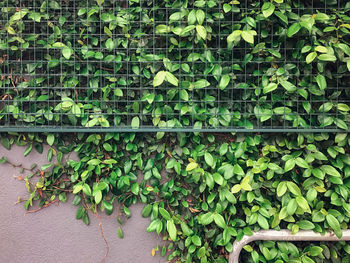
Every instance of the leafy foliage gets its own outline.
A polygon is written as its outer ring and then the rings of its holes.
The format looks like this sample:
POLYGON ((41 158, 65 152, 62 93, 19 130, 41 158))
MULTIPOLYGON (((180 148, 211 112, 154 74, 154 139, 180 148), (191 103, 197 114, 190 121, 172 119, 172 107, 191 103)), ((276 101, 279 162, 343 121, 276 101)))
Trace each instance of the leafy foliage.
MULTIPOLYGON (((349 1, 300 1, 284 0, 262 1, 223 1, 91 0, 60 1, 54 0, 25 1, 6 0, 0 2, 0 21, 7 21, 0 28, 0 125, 15 127, 42 126, 78 128, 129 128, 133 131, 143 128, 194 128, 197 132, 204 128, 337 128, 348 130, 350 105, 349 82, 350 60, 349 1)), ((91 213, 104 212, 109 215, 120 209, 126 217, 130 216, 129 206, 137 202, 146 204, 141 215, 152 220, 146 231, 157 233, 170 241, 170 245, 161 249, 162 256, 170 251, 169 260, 184 262, 226 262, 234 241, 257 230, 288 228, 294 233, 300 230, 311 230, 322 233, 331 229, 339 238, 348 227, 350 216, 349 192, 350 158, 347 149, 350 145, 348 134, 243 134, 166 133, 158 129, 156 134, 115 133, 62 135, 58 134, 13 134, 1 136, 1 143, 7 150, 15 143, 26 147, 25 157, 34 149, 42 153, 44 142, 50 146, 47 165, 31 168, 32 174, 24 179, 29 195, 24 207, 29 210, 37 200, 41 208, 58 201, 65 202, 70 191, 74 196, 73 205, 77 206, 76 218, 88 224, 91 213), (76 151, 81 159, 64 161, 63 154, 76 151), (34 174, 38 175, 39 182, 33 183, 30 179, 34 174)), ((295 245, 282 242, 259 242, 245 247, 244 262, 349 262, 350 246, 342 242, 332 245, 319 243, 295 245)), ((121 239, 125 235, 120 227, 116 232, 121 239)), ((8 161, 3 156, 0 163, 8 161)))
POLYGON ((124 128, 138 129, 145 128, 237 128, 333 128, 348 129, 350 104, 349 84, 350 54, 349 40, 350 3, 346 1, 294 1, 290 0, 221 2, 213 0, 205 1, 174 0, 170 1, 144 0, 82 0, 70 1, 42 0, 24 1, 20 7, 16 0, 0 1, 0 21, 7 21, 0 29, 0 97, 2 102, 0 109, 0 125, 9 125, 14 127, 41 126, 124 128))
MULTIPOLYGON (((109 215, 119 208, 126 217, 130 216, 129 206, 137 202, 146 203, 141 215, 152 219, 146 231, 157 233, 172 241, 168 248, 170 252, 169 260, 176 259, 181 262, 225 262, 232 249, 233 241, 260 229, 275 229, 286 228, 296 232, 300 230, 311 230, 322 233, 331 229, 340 238, 342 229, 347 229, 350 218, 349 194, 350 190, 350 156, 346 149, 350 144, 350 137, 346 134, 279 134, 250 134, 224 135, 181 133, 168 133, 159 141, 152 133, 138 136, 134 133, 80 134, 74 136, 25 134, 10 136, 2 136, 1 143, 9 149, 12 144, 27 145, 26 155, 33 149, 42 150, 41 143, 48 141, 52 145, 48 154, 49 164, 40 168, 37 173, 39 177, 38 183, 31 183, 30 176, 24 179, 30 195, 24 206, 29 209, 37 199, 41 206, 46 206, 55 200, 66 201, 66 193, 72 191, 74 195, 73 204, 78 207, 76 217, 89 225, 89 212, 101 211, 109 215), (73 151, 77 152, 80 159, 63 162, 62 155, 73 151), (52 163, 52 155, 57 156, 57 163, 52 163)), ((322 245, 318 243, 296 245, 282 242, 258 242, 254 245, 246 246, 244 258, 249 262, 281 262, 333 262, 337 258, 349 260, 350 248, 344 243, 322 245)), ((124 234, 120 228, 116 233, 122 238, 124 234)), ((2 158, 2 164, 7 160, 2 158)))

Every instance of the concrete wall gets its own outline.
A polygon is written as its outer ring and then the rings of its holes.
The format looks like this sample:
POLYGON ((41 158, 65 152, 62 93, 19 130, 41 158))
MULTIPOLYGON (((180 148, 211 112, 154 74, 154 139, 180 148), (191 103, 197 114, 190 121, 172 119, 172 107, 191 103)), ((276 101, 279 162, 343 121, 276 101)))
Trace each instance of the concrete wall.
MULTIPOLYGON (((22 203, 14 205, 18 196, 27 196, 24 181, 18 181, 13 177, 19 175, 19 169, 7 164, 0 164, 0 263, 57 263, 100 262, 105 254, 105 243, 101 237, 97 219, 90 214, 90 226, 86 226, 82 221, 75 219, 76 208, 72 204, 72 197, 66 203, 55 204, 36 213, 26 214, 22 203)), ((157 244, 161 245, 162 241, 156 234, 145 232, 150 220, 141 217, 142 205, 136 205, 131 208, 132 217, 122 226, 124 233, 124 239, 119 239, 117 234, 118 224, 115 213, 110 216, 100 213, 104 234, 109 244, 110 251, 105 263, 118 263, 141 262, 145 263, 166 262, 166 258, 159 256, 159 250, 153 258, 150 252, 157 244)), ((0 158, 4 156, 13 163, 22 163, 24 167, 29 168, 31 164, 36 163, 42 165, 47 163, 46 150, 40 155, 35 150, 25 158, 23 157, 24 147, 13 147, 9 152, 0 145, 0 158)))

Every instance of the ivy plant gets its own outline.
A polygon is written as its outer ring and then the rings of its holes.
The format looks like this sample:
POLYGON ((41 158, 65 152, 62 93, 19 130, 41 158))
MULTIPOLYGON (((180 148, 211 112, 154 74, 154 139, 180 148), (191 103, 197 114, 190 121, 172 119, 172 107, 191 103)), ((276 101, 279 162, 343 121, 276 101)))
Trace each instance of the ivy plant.
MULTIPOLYGON (((71 136, 60 134, 13 134, 1 136, 1 144, 9 150, 12 144, 26 146, 25 156, 35 149, 41 153, 43 143, 50 145, 47 157, 49 163, 41 167, 31 166, 29 176, 22 177, 28 191, 28 199, 23 199, 24 207, 30 211, 37 202, 42 209, 55 202, 66 202, 68 193, 74 196, 73 203, 77 208, 76 218, 89 225, 89 216, 96 213, 117 214, 120 222, 130 215, 129 207, 137 202, 145 203, 142 216, 151 218, 147 231, 157 233, 171 242, 161 253, 169 252, 168 260, 176 262, 226 262, 234 241, 261 229, 289 229, 294 233, 304 229, 321 233, 331 231, 341 238, 343 229, 347 229, 350 218, 349 190, 350 186, 350 156, 347 150, 350 144, 350 138, 347 133, 329 134, 241 134, 167 133, 159 140, 154 134, 124 133, 90 134, 79 133, 71 136), (64 161, 63 155, 74 150, 80 159, 64 161), (57 161, 53 162, 53 156, 57 156, 57 161)), ((305 244, 296 244, 281 242, 256 242, 245 247, 243 257, 248 262, 337 262, 349 260, 350 249, 346 243, 323 244, 319 243, 305 244)), ((122 227, 115 233, 123 237, 122 227)), ((0 162, 5 163, 7 159, 3 157, 0 162)))
POLYGON ((0 29, 0 97, 3 102, 0 108, 0 124, 19 127, 36 126, 92 128, 128 127, 133 129, 150 128, 160 129, 167 128, 243 128, 332 128, 348 130, 350 105, 349 92, 350 49, 349 45, 350 3, 346 1, 300 1, 288 0, 219 2, 215 0, 203 1, 174 0, 170 1, 146 0, 106 1, 96 0, 57 1, 53 0, 35 0, 19 6, 16 0, 7 0, 0 3, 0 20, 5 22, 0 29))

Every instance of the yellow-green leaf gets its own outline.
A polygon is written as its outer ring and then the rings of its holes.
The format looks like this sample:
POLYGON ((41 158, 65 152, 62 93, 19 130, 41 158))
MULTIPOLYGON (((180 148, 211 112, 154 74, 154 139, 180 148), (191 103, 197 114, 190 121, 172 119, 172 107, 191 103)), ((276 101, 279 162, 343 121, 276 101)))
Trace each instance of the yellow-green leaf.
POLYGON ((198 167, 198 163, 194 162, 190 162, 186 167, 186 171, 190 171, 198 167))
POLYGON ((153 80, 153 85, 154 87, 159 86, 164 82, 166 76, 166 72, 164 71, 159 71, 155 76, 153 80))
POLYGON ((201 38, 205 40, 207 35, 207 32, 205 28, 203 28, 205 27, 201 25, 197 25, 196 28, 197 33, 201 38))
POLYGON ((231 192, 234 193, 238 193, 241 189, 242 188, 240 184, 238 184, 234 185, 231 189, 231 192))

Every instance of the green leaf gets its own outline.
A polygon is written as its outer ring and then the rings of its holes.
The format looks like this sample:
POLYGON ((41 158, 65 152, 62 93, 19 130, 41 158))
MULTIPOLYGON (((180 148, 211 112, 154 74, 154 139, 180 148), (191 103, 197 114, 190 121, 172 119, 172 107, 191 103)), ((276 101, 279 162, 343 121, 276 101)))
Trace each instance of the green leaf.
POLYGON ((234 31, 228 36, 227 41, 229 43, 233 43, 231 42, 238 41, 241 37, 242 31, 240 30, 236 30, 234 31))
POLYGON ((74 185, 73 188, 73 194, 75 194, 79 193, 82 189, 83 188, 81 184, 80 185, 78 184, 79 185, 74 185))
POLYGON ((269 224, 266 218, 259 214, 258 217, 257 221, 259 225, 261 228, 266 230, 269 229, 269 224))
POLYGON ((167 221, 167 230, 169 234, 171 240, 174 241, 176 240, 177 234, 177 230, 175 225, 173 219, 167 221))
POLYGON ((86 8, 80 8, 78 12, 78 16, 82 16, 83 15, 87 12, 86 8))
POLYGON ((274 13, 275 7, 271 2, 264 2, 264 4, 263 4, 261 9, 264 17, 266 18, 270 16, 274 13))
POLYGON ((189 96, 187 91, 185 90, 180 90, 179 95, 180 99, 185 100, 183 101, 188 101, 189 100, 189 96))
POLYGON ((231 11, 232 9, 231 5, 230 5, 226 3, 223 5, 223 9, 225 13, 227 13, 231 11))
POLYGON ((48 63, 48 68, 53 68, 59 65, 60 63, 60 61, 56 59, 51 59, 48 63))
POLYGON ((199 9, 197 10, 196 11, 196 18, 198 22, 199 25, 202 25, 204 21, 205 17, 205 12, 203 10, 199 9))
POLYGON ((30 153, 32 150, 33 144, 29 144, 24 153, 24 155, 25 157, 30 154, 30 153))
POLYGON ((289 181, 285 184, 287 184, 287 187, 290 192, 296 196, 300 196, 301 194, 300 188, 293 182, 289 181))
POLYGON ((274 13, 277 17, 281 18, 280 19, 284 24, 288 25, 288 19, 286 15, 279 11, 275 11, 274 13))
POLYGON ((49 136, 48 134, 46 140, 49 145, 52 146, 55 140, 55 136, 53 134, 49 134, 49 136))
POLYGON ((240 165, 239 164, 235 164, 233 168, 233 169, 234 174, 241 175, 239 176, 243 176, 245 175, 244 171, 240 165))
POLYGON ((124 238, 124 234, 121 228, 119 226, 118 231, 118 236, 121 240, 122 239, 124 238))
POLYGON ((213 218, 215 223, 216 223, 216 225, 224 229, 226 228, 225 220, 224 219, 222 215, 220 214, 216 214, 218 213, 214 214, 213 218))
POLYGON ((303 159, 299 157, 298 156, 295 160, 296 165, 302 168, 305 168, 306 169, 310 167, 308 163, 303 159))
POLYGON ((316 78, 317 83, 319 87, 321 90, 325 90, 327 87, 327 83, 325 77, 322 75, 318 74, 316 78))
POLYGON ((340 226, 339 222, 333 215, 328 213, 326 216, 326 220, 329 225, 332 229, 336 231, 336 230, 340 230, 340 226))
POLYGON ((214 181, 219 185, 222 185, 224 182, 224 178, 218 173, 214 173, 213 176, 214 181))
POLYGON ((350 107, 346 104, 342 103, 338 103, 337 106, 338 110, 346 112, 350 111, 350 107))
POLYGON ((61 7, 58 2, 51 0, 49 3, 49 7, 55 10, 60 10, 61 8, 61 7))
POLYGON ((328 165, 323 165, 319 168, 327 174, 333 176, 337 177, 341 177, 340 173, 332 166, 328 165))
POLYGON ((135 118, 134 116, 131 122, 131 127, 134 129, 138 129, 140 125, 140 122, 139 117, 135 116, 135 118))
POLYGON ((201 246, 202 243, 200 237, 197 235, 193 235, 191 238, 192 243, 196 246, 199 247, 197 246, 201 246))
POLYGON ((308 201, 309 202, 310 202, 314 201, 317 197, 317 192, 314 188, 310 188, 307 193, 306 198, 308 201))
POLYGON ((303 255, 301 259, 301 262, 304 263, 315 263, 315 261, 309 257, 305 255, 303 255))
POLYGON ((161 85, 164 81, 166 76, 166 72, 164 71, 159 71, 154 78, 153 82, 153 86, 156 87, 161 85))
POLYGON ((263 88, 263 93, 265 94, 273 91, 277 89, 278 85, 275 83, 269 83, 268 85, 263 88))
POLYGON ((336 120, 334 121, 337 126, 338 127, 344 130, 348 130, 348 127, 346 123, 342 120, 337 118, 338 119, 334 119, 336 120))
POLYGON ((281 79, 280 84, 289 92, 295 92, 297 89, 295 85, 288 81, 282 80, 281 79))
POLYGON ((36 22, 40 22, 41 20, 41 14, 36 12, 30 12, 28 17, 36 22))
POLYGON ((203 245, 198 251, 197 253, 197 257, 200 259, 205 259, 205 260, 200 260, 203 262, 207 262, 206 259, 205 255, 206 255, 206 249, 203 245))
POLYGON ((287 188, 287 183, 285 182, 280 182, 277 187, 277 196, 279 197, 283 196, 286 192, 287 188))
POLYGON ((312 221, 315 222, 323 222, 325 219, 325 215, 322 214, 322 212, 318 211, 312 215, 312 221))
POLYGON ((238 184, 234 185, 231 189, 231 192, 234 194, 239 192, 241 189, 242 188, 240 184, 238 184))
POLYGON ((219 151, 220 156, 223 156, 227 153, 228 149, 228 144, 226 143, 222 143, 224 144, 221 144, 219 151))
POLYGON ((62 54, 66 59, 70 59, 70 58, 73 52, 71 48, 66 46, 65 47, 64 46, 62 50, 62 54))
POLYGON ((13 35, 17 34, 15 30, 12 28, 14 27, 8 26, 7 30, 10 35, 13 35))
POLYGON ((196 168, 198 167, 198 163, 194 162, 190 162, 186 167, 186 171, 191 171, 196 168))
POLYGON ((94 199, 96 204, 99 204, 101 202, 102 198, 102 192, 103 191, 99 190, 94 194, 94 199))
POLYGON ((250 30, 246 31, 247 30, 243 30, 241 34, 242 38, 247 42, 251 44, 254 44, 254 35, 251 33, 255 31, 250 30))
POLYGON ((166 81, 170 83, 175 86, 178 86, 178 79, 171 73, 166 71, 165 73, 165 77, 166 81))
POLYGON ((219 85, 219 87, 222 91, 223 90, 226 88, 230 81, 230 76, 228 75, 223 75, 221 78, 219 85))
POLYGON ((328 49, 326 47, 322 46, 316 46, 315 49, 315 51, 322 53, 327 53, 328 51, 328 49))
POLYGON ((90 184, 85 184, 87 183, 83 184, 83 185, 82 189, 85 194, 89 196, 93 195, 92 194, 91 189, 89 185, 90 184))
POLYGON ((150 204, 148 204, 143 208, 142 213, 142 217, 146 217, 150 216, 150 215, 152 211, 153 206, 150 204))
POLYGON ((310 211, 310 210, 307 200, 303 197, 301 196, 297 196, 296 199, 297 202, 300 208, 301 208, 305 211, 310 211))
POLYGON ((139 185, 136 181, 135 183, 133 183, 131 187, 131 191, 134 195, 138 195, 139 193, 139 185))
POLYGON ((287 207, 287 211, 288 215, 293 215, 296 211, 298 207, 298 205, 296 201, 296 199, 291 199, 288 204, 287 207))
MULTIPOLYGON (((104 29, 104 33, 106 33, 110 38, 112 41, 111 37, 112 39, 113 35, 111 31, 108 27, 105 26, 104 29)), ((108 41, 107 39, 106 44, 107 49, 109 45, 107 45, 107 41, 108 41)), ((112 47, 111 49, 113 49, 112 47)))
POLYGON ((190 26, 187 26, 181 30, 180 35, 182 37, 183 37, 188 33, 197 27, 193 25, 188 25, 190 26))
POLYGON ((301 29, 301 25, 298 23, 294 23, 288 28, 287 32, 287 36, 290 37, 291 37, 297 33, 299 33, 297 32, 301 29))
POLYGON ((324 22, 330 19, 328 15, 324 13, 318 12, 315 17, 316 22, 317 21, 321 21, 324 22))
POLYGON ((96 0, 96 3, 101 7, 104 2, 104 0, 96 0))
POLYGON ((101 160, 97 159, 91 159, 86 163, 89 165, 96 166, 100 164, 101 162, 101 160))
POLYGON ((205 28, 203 27, 205 26, 200 25, 196 25, 196 29, 197 33, 201 38, 205 40, 207 36, 207 32, 205 28))
POLYGON ((306 58, 306 63, 309 64, 312 62, 313 62, 313 60, 317 57, 317 53, 316 52, 312 52, 308 54, 306 58))
POLYGON ((111 51, 115 48, 113 39, 109 38, 108 38, 105 43, 106 47, 109 51, 111 51))
POLYGON ((213 167, 214 165, 214 159, 210 153, 206 152, 205 153, 204 155, 205 161, 209 166, 213 167))
POLYGON ((247 176, 245 176, 241 182, 241 186, 243 190, 248 191, 252 191, 252 188, 250 184, 249 185, 250 177, 248 174, 247 176))
POLYGON ((84 207, 80 206, 77 210, 76 215, 76 219, 81 219, 85 213, 85 211, 84 207))
POLYGON ((330 54, 322 54, 318 56, 318 59, 321 61, 335 62, 337 60, 335 56, 330 54))
POLYGON ((171 218, 170 214, 163 208, 161 207, 159 207, 159 212, 164 219, 166 220, 170 220, 171 218))
POLYGON ((23 16, 26 16, 28 12, 28 9, 23 8, 22 10, 20 7, 20 10, 14 13, 10 18, 10 20, 11 22, 19 20, 23 18, 25 17, 23 16))
POLYGON ((321 255, 323 251, 323 248, 319 246, 312 246, 309 250, 310 256, 316 257, 317 256, 321 255))
POLYGON ((340 43, 336 46, 339 47, 346 55, 350 56, 350 47, 348 45, 341 43, 340 43))
POLYGON ((5 149, 6 148, 8 150, 10 150, 11 146, 10 141, 7 137, 1 137, 1 143, 5 149))
POLYGON ((302 220, 298 222, 297 225, 298 225, 300 229, 305 230, 311 230, 315 228, 315 225, 311 222, 307 220, 302 220))
POLYGON ((295 166, 295 159, 291 158, 293 159, 288 159, 290 160, 286 161, 284 171, 286 172, 292 170, 295 166))
POLYGON ((199 89, 204 88, 210 85, 210 84, 207 80, 203 79, 202 79, 200 80, 199 80, 194 83, 194 87, 195 89, 199 89))
POLYGON ((203 225, 207 225, 213 222, 214 218, 213 213, 211 212, 207 212, 209 213, 203 214, 200 216, 200 223, 203 225))

